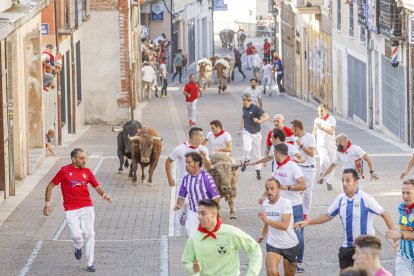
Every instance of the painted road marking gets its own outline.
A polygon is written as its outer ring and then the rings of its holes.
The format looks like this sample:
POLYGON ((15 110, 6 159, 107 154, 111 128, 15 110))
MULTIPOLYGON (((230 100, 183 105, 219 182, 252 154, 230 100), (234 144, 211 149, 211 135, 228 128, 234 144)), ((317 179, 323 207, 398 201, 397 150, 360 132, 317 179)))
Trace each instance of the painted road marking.
POLYGON ((37 256, 39 251, 40 251, 41 247, 42 247, 43 241, 37 241, 36 245, 33 250, 31 254, 26 262, 24 267, 22 269, 19 275, 20 276, 24 276, 29 272, 30 268, 37 256))

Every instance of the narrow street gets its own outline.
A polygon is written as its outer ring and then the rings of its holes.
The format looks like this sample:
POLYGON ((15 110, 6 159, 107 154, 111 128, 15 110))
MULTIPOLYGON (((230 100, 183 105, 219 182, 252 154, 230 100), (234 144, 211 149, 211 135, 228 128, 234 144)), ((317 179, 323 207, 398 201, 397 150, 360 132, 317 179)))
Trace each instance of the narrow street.
MULTIPOLYGON (((60 158, 10 216, 0 225, 0 244, 2 255, 0 262, 3 275, 87 275, 84 262, 75 260, 67 226, 65 227, 61 193, 59 188, 55 189, 52 198, 53 211, 50 217, 43 217, 44 195, 45 188, 59 168, 68 163, 70 150, 75 147, 84 148, 88 155, 87 166, 92 169, 100 183, 113 196, 113 205, 108 204, 91 191, 96 213, 96 253, 97 275, 185 275, 180 259, 186 239, 184 229, 174 223, 174 214, 171 210, 175 200, 175 191, 168 186, 164 166, 166 157, 175 146, 185 141, 188 130, 186 109, 180 86, 174 84, 169 87, 170 97, 154 99, 142 108, 142 124, 156 129, 164 139, 160 162, 154 176, 154 188, 139 183, 135 187, 128 178, 126 170, 122 175, 117 174, 118 162, 116 154, 116 135, 109 126, 93 126, 75 142, 69 146, 58 149, 60 158)), ((354 144, 362 146, 374 160, 381 181, 366 183, 366 191, 374 196, 392 215, 395 221, 397 217, 396 207, 401 200, 399 174, 411 152, 403 146, 371 131, 367 131, 355 124, 338 118, 337 133, 346 132, 354 144)), ((234 158, 239 159, 242 154, 241 137, 237 136, 241 113, 240 95, 248 84, 248 80, 243 81, 237 71, 236 78, 226 93, 218 95, 215 84, 203 94, 198 107, 198 124, 207 134, 210 120, 217 119, 222 121, 225 129, 233 135, 234 158)), ((337 254, 343 235, 342 226, 338 218, 327 224, 305 228, 305 275, 333 275, 338 273, 337 254)), ((256 200, 264 189, 264 181, 257 181, 253 169, 249 167, 246 172, 241 174, 238 184, 238 197, 236 201, 237 220, 229 220, 229 209, 223 201, 221 214, 225 222, 239 227, 254 237, 260 233, 262 225, 256 213, 261 209, 256 200)), ((272 116, 277 113, 285 114, 287 126, 295 117, 304 120, 306 131, 311 131, 313 120, 317 115, 316 107, 284 95, 270 97, 266 94, 263 98, 265 111, 272 116)), ((312 217, 323 213, 341 190, 338 169, 332 192, 320 185, 315 186, 312 217)), ((393 262, 392 246, 383 237, 386 227, 381 219, 376 219, 375 224, 378 236, 382 237, 384 248, 381 262, 392 272, 393 262)), ((272 120, 264 124, 263 133, 267 133, 272 127, 272 120)), ((270 166, 264 168, 263 180, 270 176, 270 166)), ((242 256, 242 271, 246 270, 247 258, 242 256)))

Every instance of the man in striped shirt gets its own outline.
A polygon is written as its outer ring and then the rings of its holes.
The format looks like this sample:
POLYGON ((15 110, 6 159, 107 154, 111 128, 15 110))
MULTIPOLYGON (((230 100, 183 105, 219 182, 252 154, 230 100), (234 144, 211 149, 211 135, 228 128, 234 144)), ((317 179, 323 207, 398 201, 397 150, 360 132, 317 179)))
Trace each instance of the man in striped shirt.
POLYGON ((185 155, 186 161, 186 169, 188 173, 183 179, 176 204, 174 211, 177 211, 181 209, 187 196, 189 196, 189 209, 187 212, 187 217, 185 225, 188 237, 195 231, 196 231, 199 224, 198 215, 198 202, 203 199, 213 199, 218 203, 220 200, 218 189, 212 176, 207 172, 201 169, 203 162, 202 156, 196 152, 190 152, 185 155))
POLYGON ((399 249, 397 255, 395 265, 395 275, 414 275, 414 241, 414 215, 413 211, 414 205, 414 179, 410 179, 403 182, 402 189, 402 195, 404 202, 400 204, 398 209, 399 215, 399 221, 400 231, 396 231, 392 230, 387 231, 385 236, 389 239, 394 239, 394 241, 398 241, 397 246, 399 245, 399 249))
POLYGON ((309 225, 321 224, 329 221, 339 214, 345 231, 345 236, 341 247, 338 254, 340 269, 343 270, 348 267, 353 265, 354 261, 352 257, 355 252, 354 242, 361 235, 375 235, 373 223, 373 215, 381 216, 390 230, 393 229, 393 223, 389 214, 378 203, 373 197, 358 189, 358 172, 354 169, 345 169, 342 176, 343 193, 338 195, 326 213, 316 218, 299 222, 295 224, 295 228, 299 229, 309 225))

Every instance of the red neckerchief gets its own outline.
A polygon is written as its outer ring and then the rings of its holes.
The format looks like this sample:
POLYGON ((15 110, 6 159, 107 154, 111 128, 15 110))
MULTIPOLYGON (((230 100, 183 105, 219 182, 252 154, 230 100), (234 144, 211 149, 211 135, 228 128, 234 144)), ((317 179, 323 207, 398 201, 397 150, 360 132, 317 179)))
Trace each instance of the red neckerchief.
POLYGON ((345 153, 346 153, 348 149, 349 149, 352 144, 350 140, 349 140, 345 149, 340 151, 340 152, 345 153))
POLYGON ((200 231, 201 233, 205 233, 208 234, 204 236, 202 240, 204 240, 210 236, 215 239, 217 239, 215 233, 216 232, 220 229, 222 222, 221 218, 220 217, 217 219, 217 223, 215 227, 211 232, 207 230, 206 229, 201 227, 201 225, 198 226, 198 231, 200 231))
POLYGON ((326 121, 330 115, 328 114, 323 118, 321 119, 325 121, 326 121))
POLYGON ((222 133, 223 135, 225 131, 223 129, 217 134, 215 134, 213 133, 215 137, 216 138, 222 135, 222 133))
POLYGON ((414 208, 414 203, 410 205, 409 206, 405 205, 406 215, 407 216, 410 214, 408 213, 412 213, 412 209, 414 208))
POLYGON ((277 165, 277 169, 278 169, 284 165, 291 160, 290 157, 291 156, 287 156, 281 163, 277 162, 276 162, 278 166, 277 165))
POLYGON ((187 140, 184 144, 188 147, 192 149, 196 149, 199 147, 197 146, 198 147, 191 145, 187 140))

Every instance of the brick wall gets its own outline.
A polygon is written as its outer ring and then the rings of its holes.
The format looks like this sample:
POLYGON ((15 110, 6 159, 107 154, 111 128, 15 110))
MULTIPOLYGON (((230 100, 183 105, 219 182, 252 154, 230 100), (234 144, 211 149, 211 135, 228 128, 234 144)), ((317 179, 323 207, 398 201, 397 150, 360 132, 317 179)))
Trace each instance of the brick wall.
POLYGON ((128 4, 126 0, 119 0, 119 15, 120 37, 120 43, 121 43, 120 47, 121 53, 120 52, 121 59, 120 57, 121 80, 121 88, 123 96, 118 98, 118 107, 129 107, 130 98, 129 93, 130 89, 130 80, 129 59, 130 59, 128 51, 128 31, 129 33, 128 24, 129 17, 128 14, 128 4))
POLYGON ((90 5, 91 10, 94 11, 109 11, 118 10, 119 4, 119 2, 125 2, 128 0, 91 0, 90 5))
POLYGON ((130 61, 128 50, 128 22, 129 18, 128 13, 128 0, 91 0, 91 11, 119 11, 119 19, 120 51, 120 61, 121 83, 121 90, 117 99, 117 105, 122 108, 128 108, 130 105, 130 80, 129 59, 130 61))

